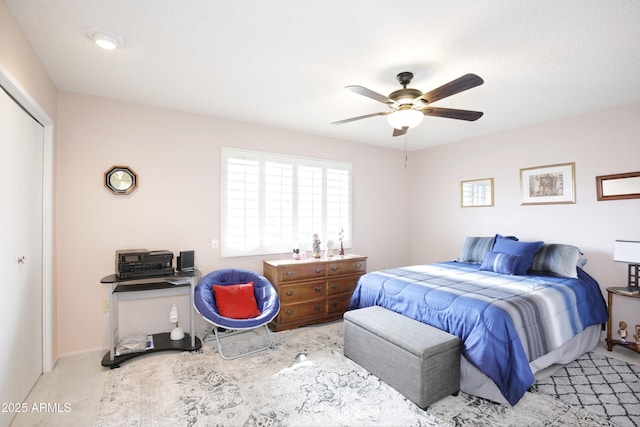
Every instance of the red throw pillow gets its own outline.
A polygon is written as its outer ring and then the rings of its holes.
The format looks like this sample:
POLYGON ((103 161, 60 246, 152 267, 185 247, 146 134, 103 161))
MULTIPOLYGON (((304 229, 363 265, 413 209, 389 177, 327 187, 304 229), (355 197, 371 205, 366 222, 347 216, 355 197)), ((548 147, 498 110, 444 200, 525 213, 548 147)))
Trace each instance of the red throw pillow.
POLYGON ((256 317, 261 314, 254 295, 254 282, 247 282, 249 283, 230 285, 213 285, 212 287, 216 300, 216 304, 220 315, 226 317, 236 319, 247 319, 256 317))

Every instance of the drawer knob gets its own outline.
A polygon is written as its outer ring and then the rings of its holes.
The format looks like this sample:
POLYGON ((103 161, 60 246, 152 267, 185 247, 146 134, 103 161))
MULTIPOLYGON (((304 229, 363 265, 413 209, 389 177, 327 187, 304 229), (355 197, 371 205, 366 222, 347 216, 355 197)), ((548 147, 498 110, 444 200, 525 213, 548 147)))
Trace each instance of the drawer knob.
POLYGON ((317 268, 313 271, 317 274, 320 274, 324 271, 320 268, 317 268))
POLYGON ((331 289, 336 290, 338 287, 338 285, 336 284, 332 284, 330 285, 331 289))
POLYGON ((288 290, 286 293, 287 296, 292 296, 294 293, 294 291, 292 290, 288 290))
POLYGON ((317 292, 320 292, 322 289, 322 287, 318 287, 320 286, 316 287, 313 289, 317 292))
POLYGON ((322 307, 321 305, 315 305, 314 308, 316 311, 320 311, 322 307))
POLYGON ((295 274, 291 271, 287 271, 286 273, 285 271, 285 275, 289 277, 293 276, 295 274))
POLYGON ((356 267, 358 270, 361 269, 362 265, 361 263, 357 263, 356 266, 356 267))
POLYGON ((294 314, 295 310, 291 309, 287 309, 285 313, 288 315, 290 315, 294 314))
POLYGON ((331 271, 335 272, 338 271, 338 266, 334 265, 335 266, 331 266, 331 271))
POLYGON ((336 307, 338 306, 338 302, 336 301, 335 301, 331 303, 331 306, 335 308, 336 307))

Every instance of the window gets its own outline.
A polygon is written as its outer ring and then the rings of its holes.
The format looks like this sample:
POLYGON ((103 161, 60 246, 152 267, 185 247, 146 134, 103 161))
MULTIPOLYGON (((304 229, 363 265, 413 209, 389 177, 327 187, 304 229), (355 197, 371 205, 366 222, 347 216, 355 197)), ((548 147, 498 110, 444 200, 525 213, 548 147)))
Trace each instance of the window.
POLYGON ((293 245, 298 244, 302 250, 311 250, 312 236, 316 232, 324 244, 328 240, 337 241, 339 233, 343 231, 343 245, 350 248, 351 233, 351 164, 252 151, 223 148, 222 207, 222 256, 236 256, 291 252, 293 245))

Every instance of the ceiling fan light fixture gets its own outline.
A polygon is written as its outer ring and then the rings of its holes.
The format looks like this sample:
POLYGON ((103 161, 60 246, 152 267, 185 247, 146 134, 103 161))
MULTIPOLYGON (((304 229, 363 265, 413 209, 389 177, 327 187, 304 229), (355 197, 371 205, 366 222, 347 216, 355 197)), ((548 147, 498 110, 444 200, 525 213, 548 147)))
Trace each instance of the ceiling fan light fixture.
POLYGON ((417 126, 423 121, 424 115, 421 111, 413 110, 415 109, 408 108, 402 109, 402 108, 388 115, 387 116, 388 123, 395 129, 403 129, 407 128, 410 129, 417 126))
POLYGON ((421 95, 422 97, 422 92, 416 89, 406 88, 402 88, 404 89, 397 90, 393 92, 389 95, 389 99, 390 99, 394 102, 399 105, 412 105, 421 95))
POLYGON ((124 41, 121 37, 117 35, 103 30, 92 28, 87 31, 86 35, 99 46, 104 49, 109 50, 115 49, 124 45, 124 41))

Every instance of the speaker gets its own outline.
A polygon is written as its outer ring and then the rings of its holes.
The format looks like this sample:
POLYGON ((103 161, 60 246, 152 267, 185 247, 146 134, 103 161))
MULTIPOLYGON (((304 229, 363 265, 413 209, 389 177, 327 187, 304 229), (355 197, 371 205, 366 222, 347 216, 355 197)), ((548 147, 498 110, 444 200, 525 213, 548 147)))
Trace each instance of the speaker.
POLYGON ((183 271, 188 272, 194 270, 195 251, 191 250, 192 251, 181 251, 179 256, 177 258, 177 264, 176 269, 179 271, 183 271))

